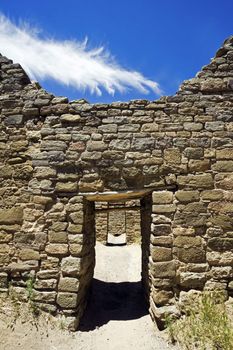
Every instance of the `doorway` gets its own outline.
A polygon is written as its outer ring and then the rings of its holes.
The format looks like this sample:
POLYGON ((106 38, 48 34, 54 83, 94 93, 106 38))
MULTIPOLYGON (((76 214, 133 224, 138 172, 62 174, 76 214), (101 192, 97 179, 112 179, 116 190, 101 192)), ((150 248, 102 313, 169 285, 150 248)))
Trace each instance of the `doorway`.
POLYGON ((106 324, 110 321, 139 319, 148 313, 150 283, 148 270, 150 237, 151 207, 152 201, 150 192, 141 197, 129 198, 126 196, 118 200, 117 196, 108 201, 108 197, 104 197, 96 200, 91 199, 95 204, 95 230, 93 227, 93 233, 95 236, 95 267, 86 310, 80 324, 80 330, 86 331, 91 330, 106 324))

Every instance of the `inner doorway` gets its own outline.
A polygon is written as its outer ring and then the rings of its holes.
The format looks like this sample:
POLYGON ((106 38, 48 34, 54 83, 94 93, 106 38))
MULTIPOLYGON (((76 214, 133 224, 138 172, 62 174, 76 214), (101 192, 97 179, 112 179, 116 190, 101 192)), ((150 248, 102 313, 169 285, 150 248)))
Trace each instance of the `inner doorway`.
POLYGON ((100 198, 91 198, 95 203, 95 238, 96 242, 95 249, 95 253, 96 261, 90 296, 85 314, 80 324, 80 330, 86 331, 95 329, 104 325, 111 321, 123 320, 127 321, 139 319, 148 314, 148 301, 150 285, 148 269, 150 237, 151 205, 151 193, 144 193, 144 196, 136 196, 133 198, 120 198, 119 200, 115 197, 108 201, 108 197, 100 198))
POLYGON ((140 244, 141 240, 141 230, 140 199, 134 199, 122 202, 124 201, 98 202, 95 203, 95 217, 96 237, 96 241, 108 245, 123 245, 136 243, 140 244))

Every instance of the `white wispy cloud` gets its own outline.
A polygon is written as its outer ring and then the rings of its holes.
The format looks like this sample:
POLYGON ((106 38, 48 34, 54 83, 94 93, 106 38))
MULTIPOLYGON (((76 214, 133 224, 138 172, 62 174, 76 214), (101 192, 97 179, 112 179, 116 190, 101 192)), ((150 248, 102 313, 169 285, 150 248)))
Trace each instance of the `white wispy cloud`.
POLYGON ((154 91, 157 95, 161 93, 158 83, 144 77, 140 72, 127 70, 120 66, 103 47, 91 49, 87 47, 87 39, 83 42, 71 41, 60 41, 42 37, 36 29, 27 24, 17 25, 0 13, 0 53, 12 59, 16 62, 21 64, 31 79, 40 81, 49 78, 67 86, 71 86, 78 90, 84 91, 88 89, 92 93, 101 95, 104 88, 112 96, 116 91, 123 93, 130 89, 134 89, 146 94, 150 91, 154 91))

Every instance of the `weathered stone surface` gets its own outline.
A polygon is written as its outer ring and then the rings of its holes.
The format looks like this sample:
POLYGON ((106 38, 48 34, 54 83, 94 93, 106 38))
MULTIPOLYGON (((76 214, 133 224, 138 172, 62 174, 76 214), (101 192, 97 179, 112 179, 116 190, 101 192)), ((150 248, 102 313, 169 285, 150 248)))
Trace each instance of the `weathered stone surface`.
POLYGON ((183 248, 195 247, 199 247, 203 245, 203 241, 201 237, 193 237, 180 235, 176 237, 175 238, 173 242, 174 246, 182 248, 185 247, 183 248))
POLYGON ((34 288, 40 290, 55 290, 57 286, 57 279, 49 279, 47 280, 40 279, 36 280, 34 284, 34 288))
POLYGON ((215 238, 210 238, 208 241, 208 247, 215 251, 219 251, 220 252, 230 250, 230 252, 233 248, 233 238, 227 238, 217 237, 213 237, 215 238))
POLYGON ((170 261, 172 262, 157 262, 151 263, 151 271, 152 275, 156 278, 171 278, 175 276, 176 270, 176 265, 174 261, 170 261))
POLYGON ((67 232, 63 231, 59 232, 50 231, 48 236, 50 244, 51 243, 67 243, 68 241, 68 236, 67 232))
POLYGON ((207 259, 208 263, 212 266, 232 266, 233 264, 233 255, 231 251, 221 252, 217 251, 210 251, 212 252, 207 252, 207 259))
POLYGON ((165 290, 153 290, 152 295, 153 300, 156 306, 162 306, 168 304, 170 300, 173 296, 173 292, 165 290))
POLYGON ((164 152, 164 160, 168 163, 180 164, 181 162, 181 153, 179 149, 175 149, 171 148, 173 149, 165 149, 164 152))
POLYGON ((56 185, 56 191, 59 192, 76 192, 78 187, 77 183, 69 182, 58 182, 56 185))
POLYGON ((157 214, 164 213, 174 213, 176 211, 176 207, 175 204, 169 204, 165 205, 153 205, 153 209, 152 207, 153 213, 159 213, 157 214))
POLYGON ((202 263, 206 261, 206 253, 204 249, 199 247, 190 247, 188 248, 174 248, 173 250, 173 254, 181 261, 187 263, 202 263))
POLYGON ((200 195, 198 191, 177 191, 175 195, 178 200, 178 201, 186 203, 196 201, 198 201, 200 195))
POLYGON ((69 257, 65 258, 63 258, 61 264, 61 271, 62 271, 64 275, 77 277, 79 274, 81 270, 81 265, 82 261, 81 258, 69 257))
POLYGON ((34 290, 32 295, 32 299, 35 301, 47 303, 54 303, 56 298, 56 292, 54 291, 46 292, 48 291, 38 291, 34 290))
POLYGON ((168 261, 172 260, 172 252, 171 248, 159 247, 151 247, 151 256, 153 261, 155 262, 164 261, 168 261))
POLYGON ((59 243, 61 244, 50 243, 52 244, 48 244, 45 248, 45 251, 50 255, 62 255, 62 256, 67 254, 68 252, 68 245, 66 244, 59 243))
POLYGON ((77 114, 76 115, 68 114, 64 114, 60 116, 61 123, 62 122, 75 123, 80 122, 81 118, 81 116, 77 114))
POLYGON ((202 174, 200 175, 194 175, 182 176, 178 176, 178 184, 182 186, 183 187, 187 187, 204 189, 207 188, 212 188, 214 183, 213 182, 213 178, 211 174, 202 174))
POLYGON ((190 227, 184 227, 178 226, 173 228, 172 232, 174 236, 193 236, 195 235, 195 231, 194 228, 190 227))
POLYGON ((7 209, 1 209, 0 212, 0 224, 21 224, 23 219, 23 212, 22 208, 18 207, 13 207, 15 208, 7 209))
POLYGON ((58 292, 57 298, 57 302, 60 307, 69 309, 72 308, 76 308, 78 303, 78 298, 77 294, 73 293, 68 293, 58 292))
POLYGON ((19 125, 23 123, 23 115, 12 115, 7 117, 6 117, 4 121, 5 125, 8 126, 15 126, 19 125))
POLYGON ((170 234, 171 232, 171 226, 169 225, 163 224, 157 225, 159 224, 152 224, 151 227, 151 233, 152 231, 153 235, 158 236, 165 235, 165 236, 170 234))
POLYGON ((155 204, 168 204, 172 203, 173 199, 173 193, 168 191, 154 191, 152 197, 154 205, 155 204))
POLYGON ((40 255, 39 252, 32 249, 25 249, 27 248, 23 249, 19 252, 19 255, 20 259, 24 261, 29 260, 38 260, 40 259, 40 255))
POLYGON ((187 288, 202 289, 205 283, 207 278, 206 273, 199 273, 184 272, 180 273, 180 278, 179 282, 181 286, 182 287, 187 288))
POLYGON ((77 278, 65 277, 64 277, 59 280, 58 289, 58 291, 69 292, 78 292, 79 286, 79 281, 77 278))

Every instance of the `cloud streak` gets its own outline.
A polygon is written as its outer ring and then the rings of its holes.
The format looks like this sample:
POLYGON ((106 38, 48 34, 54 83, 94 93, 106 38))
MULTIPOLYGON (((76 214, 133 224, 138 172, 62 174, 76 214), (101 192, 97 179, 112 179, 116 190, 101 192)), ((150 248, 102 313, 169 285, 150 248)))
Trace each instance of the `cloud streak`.
POLYGON ((158 83, 146 78, 139 72, 125 69, 115 62, 111 55, 102 47, 91 49, 87 47, 87 39, 83 42, 71 41, 60 41, 52 39, 44 38, 33 28, 26 24, 17 25, 0 13, 0 53, 12 59, 16 62, 21 64, 31 79, 40 81, 47 79, 52 79, 61 84, 72 87, 83 92, 88 89, 92 94, 101 95, 103 90, 105 90, 112 95, 117 91, 124 93, 130 90, 136 90, 141 93, 145 94, 151 91, 158 95, 161 93, 158 83))

